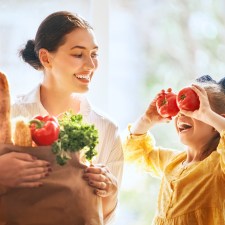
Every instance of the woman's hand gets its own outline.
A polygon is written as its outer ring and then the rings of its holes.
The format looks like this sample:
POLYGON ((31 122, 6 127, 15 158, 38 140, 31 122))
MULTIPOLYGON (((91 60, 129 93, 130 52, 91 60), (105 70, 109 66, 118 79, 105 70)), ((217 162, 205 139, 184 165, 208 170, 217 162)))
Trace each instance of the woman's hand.
POLYGON ((94 165, 92 165, 84 170, 84 173, 83 178, 87 181, 90 186, 94 188, 94 190, 95 194, 101 197, 107 197, 117 192, 118 186, 117 188, 117 183, 116 179, 106 166, 98 164, 94 165))
POLYGON ((49 175, 49 173, 51 170, 50 165, 47 161, 39 160, 28 154, 24 153, 11 152, 0 156, 0 185, 4 186, 5 187, 37 187, 42 185, 41 179, 49 175))

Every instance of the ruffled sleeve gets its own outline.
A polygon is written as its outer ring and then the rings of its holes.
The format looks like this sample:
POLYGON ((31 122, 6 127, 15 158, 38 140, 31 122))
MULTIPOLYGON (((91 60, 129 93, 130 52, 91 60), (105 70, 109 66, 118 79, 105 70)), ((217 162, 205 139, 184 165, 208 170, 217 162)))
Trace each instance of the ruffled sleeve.
POLYGON ((225 173, 225 130, 223 130, 220 134, 220 138, 221 136, 219 144, 217 148, 217 150, 221 157, 221 162, 220 160, 221 166, 221 167, 224 173, 225 173))
POLYGON ((123 144, 123 145, 125 160, 129 162, 134 162, 143 167, 146 171, 151 173, 154 176, 161 177, 163 173, 165 167, 171 159, 176 153, 176 152, 171 150, 157 147, 155 147, 155 142, 154 137, 149 133, 145 133, 147 134, 139 135, 134 135, 128 134, 123 144))

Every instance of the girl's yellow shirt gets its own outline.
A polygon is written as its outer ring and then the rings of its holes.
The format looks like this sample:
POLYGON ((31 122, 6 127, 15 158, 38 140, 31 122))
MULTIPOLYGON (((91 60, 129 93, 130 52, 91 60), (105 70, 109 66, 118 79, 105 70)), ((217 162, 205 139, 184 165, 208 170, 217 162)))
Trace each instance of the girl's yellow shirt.
POLYGON ((158 200, 157 213, 153 222, 154 225, 225 225, 225 130, 221 134, 221 138, 217 149, 209 156, 202 161, 185 166, 181 163, 186 159, 186 152, 180 152, 155 146, 154 139, 150 134, 148 134, 137 136, 130 135, 125 142, 124 145, 125 159, 131 161, 135 161, 144 166, 146 170, 153 175, 161 178, 161 185, 158 200))

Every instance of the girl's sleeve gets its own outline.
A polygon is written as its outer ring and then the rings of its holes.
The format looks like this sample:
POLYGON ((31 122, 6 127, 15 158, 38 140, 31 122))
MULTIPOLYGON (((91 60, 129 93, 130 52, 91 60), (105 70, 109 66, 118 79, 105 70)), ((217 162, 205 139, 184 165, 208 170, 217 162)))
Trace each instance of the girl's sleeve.
POLYGON ((221 136, 219 144, 217 148, 218 153, 219 152, 221 158, 221 162, 220 160, 221 167, 224 173, 225 173, 225 130, 223 130, 220 134, 220 138, 221 136))
POLYGON ((124 142, 123 141, 123 145, 125 160, 129 162, 134 162, 142 166, 146 171, 151 173, 154 176, 161 177, 163 173, 165 167, 172 158, 172 157, 176 155, 176 152, 171 150, 158 147, 156 149, 155 145, 155 141, 153 137, 150 133, 146 133, 148 134, 138 135, 127 135, 124 142))

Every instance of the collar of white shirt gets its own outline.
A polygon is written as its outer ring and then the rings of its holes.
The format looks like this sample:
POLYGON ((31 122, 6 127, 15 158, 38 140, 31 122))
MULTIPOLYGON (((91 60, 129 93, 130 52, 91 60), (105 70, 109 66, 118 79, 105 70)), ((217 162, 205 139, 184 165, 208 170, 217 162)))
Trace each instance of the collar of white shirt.
MULTIPOLYGON (((19 96, 19 100, 20 98, 23 103, 34 103, 38 104, 43 115, 44 114, 49 114, 43 106, 40 100, 40 84, 39 85, 29 93, 25 95, 19 96)), ((92 108, 90 103, 88 100, 86 95, 85 94, 75 93, 73 95, 74 99, 78 99, 80 102, 80 111, 79 113, 85 116, 89 115, 90 113, 92 108)))

